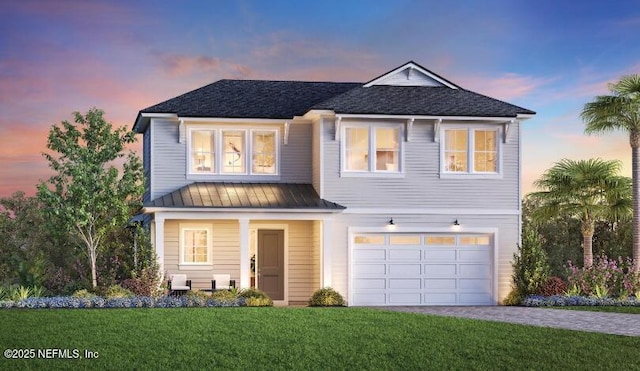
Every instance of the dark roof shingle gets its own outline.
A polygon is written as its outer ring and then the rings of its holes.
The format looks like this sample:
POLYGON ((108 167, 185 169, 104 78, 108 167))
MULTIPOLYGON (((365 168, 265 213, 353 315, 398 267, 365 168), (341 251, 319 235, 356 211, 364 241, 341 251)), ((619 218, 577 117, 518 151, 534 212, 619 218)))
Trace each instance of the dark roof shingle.
POLYGON ((289 119, 303 115, 314 105, 354 88, 363 85, 359 83, 311 82, 289 81, 244 80, 221 80, 144 109, 139 112, 144 113, 174 113, 181 117, 209 117, 242 118, 289 119))
POLYGON ((515 117, 519 114, 536 114, 533 111, 520 107, 464 89, 453 89, 446 87, 401 86, 376 85, 376 86, 355 88, 313 106, 312 109, 332 110, 337 113, 350 114, 420 115, 431 116, 467 116, 490 117, 515 117))
POLYGON ((296 209, 343 210, 344 206, 322 199, 318 195, 311 184, 267 183, 242 183, 220 182, 195 182, 144 204, 145 207, 188 208, 228 208, 241 209, 254 208, 277 209, 296 209))

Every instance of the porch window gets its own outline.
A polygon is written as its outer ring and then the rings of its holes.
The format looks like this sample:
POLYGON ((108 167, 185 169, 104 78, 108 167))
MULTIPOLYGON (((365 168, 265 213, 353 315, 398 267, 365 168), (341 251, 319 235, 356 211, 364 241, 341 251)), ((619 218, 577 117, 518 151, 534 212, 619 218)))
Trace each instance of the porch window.
POLYGON ((402 130, 400 125, 390 124, 371 124, 369 125, 359 124, 345 126, 343 146, 343 168, 344 172, 363 173, 397 173, 401 172, 401 134, 402 130))
POLYGON ((203 265, 211 263, 211 251, 212 243, 211 228, 208 226, 197 226, 181 226, 181 231, 180 235, 181 239, 180 248, 181 246, 180 261, 181 264, 194 265, 203 265))

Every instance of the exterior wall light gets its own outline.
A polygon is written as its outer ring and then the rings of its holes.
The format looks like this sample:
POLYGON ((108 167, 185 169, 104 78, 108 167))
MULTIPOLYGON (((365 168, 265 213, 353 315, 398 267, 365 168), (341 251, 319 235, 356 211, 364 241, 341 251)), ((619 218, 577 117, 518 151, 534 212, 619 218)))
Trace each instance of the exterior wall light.
POLYGON ((458 232, 456 231, 460 231, 461 227, 461 226, 457 218, 456 218, 454 222, 452 224, 452 230, 458 232))
POLYGON ((393 218, 391 218, 388 222, 386 226, 388 230, 395 230, 397 226, 396 225, 393 220, 393 218))

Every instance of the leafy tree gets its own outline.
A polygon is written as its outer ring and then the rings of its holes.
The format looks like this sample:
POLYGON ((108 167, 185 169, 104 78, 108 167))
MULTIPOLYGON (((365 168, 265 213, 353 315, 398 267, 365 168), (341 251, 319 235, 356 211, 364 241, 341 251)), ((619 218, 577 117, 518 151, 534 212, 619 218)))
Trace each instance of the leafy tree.
POLYGON ((59 223, 86 250, 91 269, 92 285, 95 289, 97 285, 96 260, 105 237, 113 228, 123 228, 132 210, 137 210, 140 206, 140 200, 143 190, 143 175, 141 160, 131 151, 125 154, 125 145, 136 141, 134 134, 123 127, 114 130, 111 124, 105 121, 102 110, 92 108, 84 115, 74 111, 75 125, 65 120, 59 126, 53 125, 48 136, 47 148, 58 155, 43 153, 56 174, 48 180, 48 184, 43 182, 38 187, 38 197, 46 207, 47 214, 59 223), (124 161, 121 174, 114 164, 116 160, 124 161))
POLYGON ((42 286, 46 269, 48 265, 48 260, 46 256, 52 246, 52 236, 42 227, 44 220, 38 200, 33 197, 27 197, 23 192, 17 191, 11 197, 0 198, 0 283, 11 284, 18 284, 26 286, 42 286))
POLYGON ((533 218, 534 211, 540 207, 541 202, 533 199, 530 195, 526 195, 523 201, 522 212, 522 226, 523 230, 531 229, 536 231, 540 235, 542 242, 542 246, 547 256, 551 270, 551 275, 566 278, 567 273, 566 268, 567 261, 582 262, 583 258, 582 245, 581 247, 582 236, 580 229, 580 222, 576 219, 562 215, 546 218, 540 218, 534 221, 533 218))
POLYGON ((607 161, 599 159, 580 160, 578 161, 563 159, 545 172, 534 184, 544 190, 529 195, 538 203, 539 207, 534 210, 532 216, 534 220, 542 220, 562 215, 578 219, 583 240, 584 262, 585 267, 591 266, 593 261, 593 251, 592 246, 596 220, 619 220, 628 216, 631 211, 631 179, 617 175, 622 164, 618 161, 607 161))
POLYGON ((609 84, 610 95, 597 96, 593 102, 585 104, 581 116, 586 124, 585 132, 588 134, 603 133, 621 129, 629 134, 629 140, 632 151, 633 226, 633 256, 635 261, 634 270, 640 273, 640 139, 640 75, 634 73, 633 75, 623 76, 616 84, 609 84))
POLYGON ((518 247, 518 251, 514 256, 512 280, 517 293, 523 297, 529 295, 537 293, 549 276, 550 272, 550 268, 546 254, 542 247, 542 241, 540 236, 533 228, 524 228, 522 236, 522 244, 518 247))

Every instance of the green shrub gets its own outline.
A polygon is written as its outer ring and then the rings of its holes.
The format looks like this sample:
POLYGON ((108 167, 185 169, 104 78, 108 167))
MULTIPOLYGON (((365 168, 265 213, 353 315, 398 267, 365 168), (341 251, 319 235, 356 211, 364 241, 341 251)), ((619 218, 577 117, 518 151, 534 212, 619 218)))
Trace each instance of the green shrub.
POLYGON ((564 295, 568 297, 580 296, 582 293, 582 291, 578 285, 574 284, 573 284, 565 291, 564 295))
POLYGON ((17 301, 21 300, 26 299, 32 296, 32 292, 31 288, 24 286, 20 285, 22 286, 14 287, 12 288, 10 294, 10 299, 14 301, 17 301))
POLYGON ((95 298, 98 296, 93 293, 89 291, 86 289, 76 290, 72 295, 72 297, 76 298, 91 299, 95 298))
POLYGON ((135 296, 135 294, 129 290, 128 290, 124 288, 119 285, 112 285, 107 288, 104 293, 104 297, 107 299, 122 298, 130 298, 135 296))
POLYGON ((546 254, 542 247, 541 237, 536 231, 531 228, 523 228, 522 243, 518 248, 518 251, 514 256, 512 282, 515 289, 523 296, 535 294, 541 289, 542 285, 546 282, 550 272, 550 268, 546 254))
POLYGON ((268 307, 273 306, 273 301, 268 297, 264 298, 254 297, 250 297, 245 299, 245 305, 249 307, 268 307))
POLYGON ((185 296, 188 298, 192 298, 209 299, 210 297, 209 293, 195 289, 196 290, 190 290, 185 293, 185 296))
POLYGON ((327 287, 316 290, 311 297, 308 302, 309 306, 344 306, 345 302, 341 294, 334 290, 330 287, 327 287))
POLYGON ((234 292, 230 290, 219 290, 212 292, 211 297, 214 300, 222 302, 230 302, 236 299, 237 299, 237 292, 238 291, 234 292))
POLYGON ((238 297, 247 298, 253 297, 256 298, 269 298, 269 296, 261 290, 256 288, 245 288, 238 291, 238 297))
POLYGON ((273 306, 273 302, 271 298, 267 294, 260 290, 256 288, 248 288, 238 291, 238 298, 245 298, 245 306, 273 306))
POLYGON ((513 288, 505 298, 502 303, 503 305, 508 306, 516 306, 521 304, 523 299, 523 295, 518 291, 518 289, 513 288))

